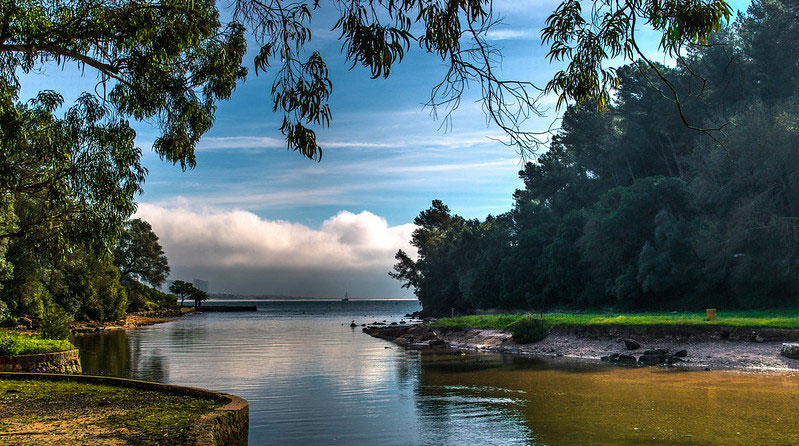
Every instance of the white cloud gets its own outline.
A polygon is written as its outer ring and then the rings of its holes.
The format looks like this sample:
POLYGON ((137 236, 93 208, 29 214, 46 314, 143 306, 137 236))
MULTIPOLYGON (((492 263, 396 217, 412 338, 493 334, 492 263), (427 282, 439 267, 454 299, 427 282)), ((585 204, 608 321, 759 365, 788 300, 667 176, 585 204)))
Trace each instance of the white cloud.
POLYGON ((499 29, 491 29, 486 33, 486 37, 490 40, 539 40, 540 31, 536 29, 515 29, 501 28, 499 29))
POLYGON ((183 207, 172 208, 144 203, 139 206, 136 216, 149 222, 158 236, 173 269, 173 278, 191 279, 196 277, 211 278, 213 291, 225 291, 256 294, 284 293, 288 294, 321 296, 339 294, 329 289, 338 277, 346 277, 351 294, 385 297, 394 297, 400 294, 399 283, 388 278, 386 272, 391 269, 396 251, 400 248, 415 256, 415 250, 408 244, 415 225, 389 226, 385 219, 366 211, 356 214, 345 210, 324 221, 319 230, 288 221, 264 219, 251 212, 239 210, 223 211, 210 209, 200 210, 183 207), (369 284, 359 292, 359 281, 369 284))
MULTIPOLYGON (((469 147, 479 145, 496 145, 495 140, 503 138, 504 134, 496 132, 483 131, 481 132, 461 132, 437 135, 432 137, 428 135, 422 136, 413 136, 401 135, 380 139, 355 139, 351 140, 333 139, 320 139, 319 144, 326 149, 338 148, 345 149, 408 149, 417 150, 421 147, 439 147, 448 149, 469 147)), ((270 149, 286 149, 286 142, 282 139, 269 137, 251 136, 237 136, 233 137, 203 137, 197 146, 197 150, 204 151, 213 151, 232 150, 255 151, 270 149)))

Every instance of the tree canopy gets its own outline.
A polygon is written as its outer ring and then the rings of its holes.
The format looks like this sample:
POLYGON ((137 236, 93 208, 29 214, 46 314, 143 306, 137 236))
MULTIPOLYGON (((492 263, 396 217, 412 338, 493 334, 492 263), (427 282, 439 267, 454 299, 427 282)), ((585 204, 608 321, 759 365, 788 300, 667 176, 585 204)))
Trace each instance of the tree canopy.
POLYGON ((799 86, 799 54, 791 46, 799 40, 799 10, 791 0, 758 0, 733 25, 722 29, 709 45, 691 52, 685 65, 653 67, 645 60, 618 68, 619 85, 605 112, 597 112, 596 99, 569 107, 549 150, 519 173, 525 187, 514 194, 515 206, 504 215, 471 221, 454 214, 439 200, 420 213, 412 240, 420 255, 416 261, 400 250, 392 276, 414 290, 427 312, 445 314, 453 307, 465 312, 479 308, 529 309, 602 308, 653 310, 719 308, 794 307, 799 293, 799 161, 798 90, 785 85, 799 86), (669 97, 650 80, 661 75, 683 96, 695 98, 683 104, 683 113, 699 124, 719 119, 729 122, 720 145, 683 125, 669 97), (710 75, 700 85, 693 70, 697 66, 710 75), (776 35, 784 45, 769 39, 776 35))
MULTIPOLYGON (((277 67, 271 94, 274 110, 283 116, 281 129, 289 148, 316 160, 322 155, 312 126, 327 126, 332 118, 328 103, 333 85, 320 52, 314 50, 310 25, 313 17, 324 9, 318 0, 296 2, 237 0, 221 13, 215 0, 169 1, 51 0, 47 1, 17 0, 0 2, 0 77, 13 90, 19 83, 19 73, 34 71, 44 63, 77 63, 100 74, 96 91, 114 110, 114 119, 156 119, 161 131, 152 148, 164 158, 185 167, 195 165, 194 146, 213 123, 216 101, 229 97, 238 83, 248 74, 241 62, 247 50, 247 32, 258 45, 253 62, 256 73, 277 67)), ((685 46, 706 43, 732 13, 725 0, 594 0, 586 5, 576 0, 563 0, 550 15, 541 36, 550 49, 549 59, 567 61, 567 68, 557 73, 548 85, 539 88, 523 79, 500 79, 496 73, 500 55, 485 36, 501 18, 495 15, 492 0, 336 0, 331 7, 339 16, 332 30, 338 33, 347 62, 365 67, 374 78, 386 77, 414 46, 450 65, 445 78, 432 88, 430 106, 456 108, 467 85, 475 82, 482 90, 484 108, 491 120, 509 135, 509 142, 525 150, 539 142, 536 135, 523 129, 525 118, 538 113, 536 98, 542 90, 557 93, 561 99, 581 101, 596 97, 604 105, 618 77, 606 65, 611 58, 642 56, 635 34, 636 26, 643 22, 661 35, 661 49, 677 57, 685 46)))
POLYGON ((118 238, 114 253, 114 262, 119 269, 122 280, 126 281, 137 280, 146 282, 155 287, 163 285, 170 271, 167 258, 150 224, 140 219, 132 219, 127 222, 123 231, 118 238))

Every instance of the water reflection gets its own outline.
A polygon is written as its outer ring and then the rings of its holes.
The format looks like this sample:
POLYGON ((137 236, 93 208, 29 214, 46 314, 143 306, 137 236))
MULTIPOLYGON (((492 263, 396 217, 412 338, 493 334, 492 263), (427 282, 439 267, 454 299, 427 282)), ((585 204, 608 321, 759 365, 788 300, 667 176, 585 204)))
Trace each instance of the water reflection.
POLYGON ((158 349, 150 350, 142 347, 142 339, 137 337, 129 338, 127 330, 114 330, 99 334, 87 334, 74 336, 70 339, 80 350, 81 364, 85 374, 125 377, 161 382, 166 382, 168 374, 168 363, 160 353, 158 349))
POLYGON ((321 304, 273 304, 254 314, 213 314, 192 316, 170 324, 76 337, 86 373, 130 377, 216 389, 241 395, 251 403, 250 444, 388 444, 435 445, 489 444, 506 445, 578 445, 701 444, 706 445, 799 444, 794 414, 799 410, 799 379, 795 376, 755 375, 719 372, 675 372, 662 369, 622 369, 590 363, 545 360, 471 353, 464 356, 403 349, 349 328, 349 322, 399 318, 413 308, 377 304, 346 306, 333 302, 321 304))

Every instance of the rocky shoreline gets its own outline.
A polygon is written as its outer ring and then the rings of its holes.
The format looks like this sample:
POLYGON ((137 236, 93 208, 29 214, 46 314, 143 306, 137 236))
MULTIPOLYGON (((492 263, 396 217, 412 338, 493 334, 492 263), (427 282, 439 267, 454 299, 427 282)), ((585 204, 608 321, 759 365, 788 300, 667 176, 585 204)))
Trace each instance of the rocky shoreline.
POLYGON ((534 344, 518 344, 513 341, 510 333, 499 330, 445 327, 436 327, 424 324, 391 326, 370 326, 363 329, 366 334, 412 348, 442 348, 485 351, 527 356, 556 357, 601 361, 623 365, 665 365, 689 369, 720 369, 750 372, 782 372, 799 370, 799 360, 780 356, 783 342, 799 341, 799 330, 775 329, 758 329, 731 327, 686 327, 668 326, 646 327, 612 326, 555 326, 547 338, 534 344))

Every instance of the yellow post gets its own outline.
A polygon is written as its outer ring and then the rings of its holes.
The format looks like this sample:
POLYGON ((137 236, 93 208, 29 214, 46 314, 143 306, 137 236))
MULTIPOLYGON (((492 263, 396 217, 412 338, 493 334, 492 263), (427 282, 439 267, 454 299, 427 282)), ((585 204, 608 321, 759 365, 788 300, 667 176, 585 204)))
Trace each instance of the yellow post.
POLYGON ((716 309, 706 309, 707 319, 709 321, 715 321, 716 319, 716 309))

